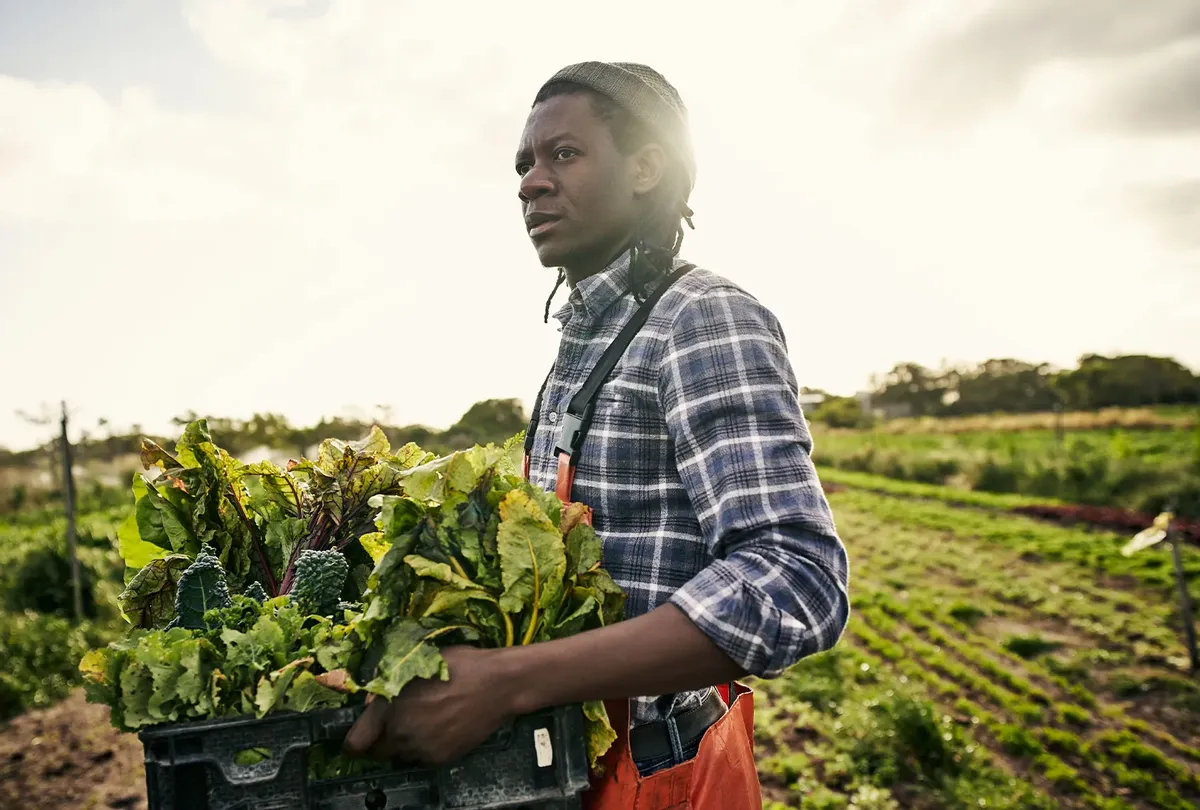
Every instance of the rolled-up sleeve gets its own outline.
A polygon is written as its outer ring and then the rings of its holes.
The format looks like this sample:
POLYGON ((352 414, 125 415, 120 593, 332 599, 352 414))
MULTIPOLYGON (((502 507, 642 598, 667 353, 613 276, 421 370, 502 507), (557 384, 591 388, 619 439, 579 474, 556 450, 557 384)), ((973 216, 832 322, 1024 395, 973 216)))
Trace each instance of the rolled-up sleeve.
POLYGON ((714 560, 674 594, 670 601, 687 614, 722 650, 754 676, 774 678, 801 659, 832 647, 840 638, 849 616, 847 555, 811 459, 813 441, 798 401, 796 382, 780 325, 774 315, 751 296, 733 285, 716 285, 682 305, 675 317, 660 369, 659 395, 681 477, 714 560))

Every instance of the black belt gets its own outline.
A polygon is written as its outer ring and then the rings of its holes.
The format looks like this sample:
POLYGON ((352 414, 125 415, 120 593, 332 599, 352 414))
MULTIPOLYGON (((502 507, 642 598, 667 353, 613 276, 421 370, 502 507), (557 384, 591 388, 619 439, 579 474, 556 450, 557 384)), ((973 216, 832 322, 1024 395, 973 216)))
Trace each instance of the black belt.
MULTIPOLYGON (((713 688, 698 705, 674 717, 677 726, 680 740, 685 748, 701 736, 726 713, 727 707, 717 691, 713 688)), ((633 758, 637 760, 656 759, 670 755, 674 752, 666 720, 658 720, 630 728, 630 748, 633 758)))

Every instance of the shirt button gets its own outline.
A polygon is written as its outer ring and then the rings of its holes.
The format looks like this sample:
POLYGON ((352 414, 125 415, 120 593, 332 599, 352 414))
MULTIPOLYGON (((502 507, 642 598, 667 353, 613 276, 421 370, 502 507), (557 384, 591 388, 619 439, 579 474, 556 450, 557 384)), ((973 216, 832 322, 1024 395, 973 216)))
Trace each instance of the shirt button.
POLYGON ((557 413, 555 412, 551 412, 548 416, 549 420, 553 423, 557 421, 557 413))

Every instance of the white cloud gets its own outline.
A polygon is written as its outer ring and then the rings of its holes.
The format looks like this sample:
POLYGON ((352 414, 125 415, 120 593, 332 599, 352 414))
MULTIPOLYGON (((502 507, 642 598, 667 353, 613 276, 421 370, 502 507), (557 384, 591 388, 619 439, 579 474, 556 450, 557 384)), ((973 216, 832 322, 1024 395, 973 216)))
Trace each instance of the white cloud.
POLYGON ((1200 348, 1181 317, 1129 317, 1140 305, 1122 292, 1132 270, 1145 273, 1138 292, 1196 296, 1200 286, 1194 271, 1114 203, 1121 186, 1167 176, 1184 146, 1097 137, 1065 123, 1061 104, 1084 104, 1091 74, 1081 67, 1047 67, 1028 82, 1015 105, 975 128, 940 134, 905 129, 890 114, 897 79, 932 37, 952 25, 957 4, 765 3, 707 11, 691 3, 607 3, 602 12, 530 4, 333 1, 323 17, 279 18, 271 12, 296 3, 196 0, 184 4, 188 21, 212 55, 240 76, 255 103, 244 113, 168 107, 137 86, 109 101, 86 85, 53 85, 0 76, 0 349, 9 384, 0 389, 0 444, 25 444, 35 439, 11 412, 65 396, 87 415, 156 428, 187 409, 237 415, 270 409, 306 422, 346 407, 393 403, 397 419, 447 425, 475 400, 489 396, 534 397, 558 338, 540 316, 553 273, 538 266, 519 224, 512 150, 536 87, 560 65, 588 57, 651 62, 677 84, 690 106, 701 169, 685 254, 744 284, 781 315, 801 383, 850 390, 897 360, 1006 355, 1066 362, 1083 350, 1149 350, 1200 363, 1200 348))

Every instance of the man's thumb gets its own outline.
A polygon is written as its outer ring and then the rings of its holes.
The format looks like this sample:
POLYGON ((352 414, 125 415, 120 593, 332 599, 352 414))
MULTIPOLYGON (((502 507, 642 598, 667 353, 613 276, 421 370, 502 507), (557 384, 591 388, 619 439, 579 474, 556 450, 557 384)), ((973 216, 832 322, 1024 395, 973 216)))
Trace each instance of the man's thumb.
POLYGON ((358 719, 347 734, 343 742, 343 749, 349 754, 355 756, 362 756, 370 749, 383 733, 390 704, 388 700, 376 699, 376 695, 372 694, 368 696, 366 709, 358 719))

